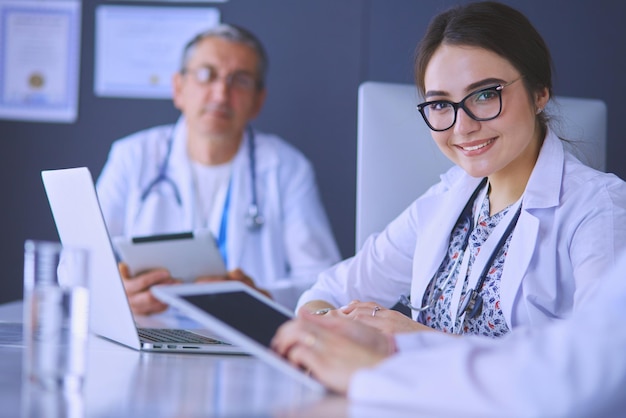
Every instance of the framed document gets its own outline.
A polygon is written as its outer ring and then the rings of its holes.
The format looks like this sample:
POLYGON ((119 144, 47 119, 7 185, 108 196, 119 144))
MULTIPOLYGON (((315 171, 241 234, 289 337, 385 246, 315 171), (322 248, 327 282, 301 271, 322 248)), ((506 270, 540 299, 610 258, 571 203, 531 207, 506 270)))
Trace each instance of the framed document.
POLYGON ((77 1, 62 1, 48 2, 19 0, 15 1, 0 0, 0 27, 3 31, 0 35, 0 118, 6 119, 72 123, 77 119, 79 76, 80 46, 80 23, 81 3, 77 1))
POLYGON ((204 7, 162 7, 101 5, 96 8, 95 61, 94 91, 97 96, 137 98, 171 99, 171 80, 173 73, 178 70, 184 46, 194 35, 215 25, 220 21, 219 9, 204 7))

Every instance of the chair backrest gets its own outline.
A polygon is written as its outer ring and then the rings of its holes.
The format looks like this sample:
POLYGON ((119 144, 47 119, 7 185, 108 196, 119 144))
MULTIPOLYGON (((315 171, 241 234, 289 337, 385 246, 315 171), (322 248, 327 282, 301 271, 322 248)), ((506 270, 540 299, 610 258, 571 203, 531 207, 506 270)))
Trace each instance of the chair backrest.
MULTIPOLYGON (((374 82, 365 82, 359 87, 358 104, 356 235, 356 247, 357 251, 370 233, 379 232, 414 200, 439 180, 439 176, 453 165, 439 150, 432 139, 431 133, 416 109, 416 104, 420 101, 415 85, 374 82)), ((554 118, 551 125, 559 136, 566 138, 569 149, 582 161, 599 170, 605 171, 607 111, 605 103, 601 100, 564 97, 556 97, 551 100, 547 110, 554 118)))

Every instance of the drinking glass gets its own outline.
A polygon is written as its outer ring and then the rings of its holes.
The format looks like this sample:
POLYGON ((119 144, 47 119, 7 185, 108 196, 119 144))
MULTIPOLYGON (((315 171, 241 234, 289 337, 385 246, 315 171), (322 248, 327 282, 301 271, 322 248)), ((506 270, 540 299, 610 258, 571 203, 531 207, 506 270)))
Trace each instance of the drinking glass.
POLYGON ((25 380, 30 384, 42 389, 81 392, 83 387, 86 369, 86 354, 89 329, 88 251, 84 249, 63 247, 59 242, 28 240, 25 242, 24 265, 24 340, 26 347, 23 366, 25 380))

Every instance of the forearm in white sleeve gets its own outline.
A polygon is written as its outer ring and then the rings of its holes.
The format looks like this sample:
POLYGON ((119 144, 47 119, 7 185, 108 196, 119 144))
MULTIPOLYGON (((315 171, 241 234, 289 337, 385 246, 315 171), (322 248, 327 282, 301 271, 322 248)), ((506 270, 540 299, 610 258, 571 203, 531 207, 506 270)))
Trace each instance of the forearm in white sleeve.
POLYGON ((413 255, 416 239, 415 230, 416 216, 413 204, 396 218, 379 234, 374 234, 369 237, 355 256, 343 261, 320 274, 316 283, 310 290, 304 293, 298 302, 298 309, 304 304, 313 300, 323 300, 336 307, 340 307, 356 299, 363 301, 374 301, 385 307, 390 308, 399 300, 400 294, 409 294, 412 277, 413 255))
POLYGON ((534 329, 519 329, 503 339, 495 340, 478 337, 442 338, 422 332, 411 344, 409 335, 397 338, 399 353, 374 368, 362 370, 353 376, 348 395, 353 402, 391 405, 419 412, 432 411, 442 414, 478 416, 611 416, 609 411, 623 411, 626 401, 623 392, 626 385, 626 328, 622 324, 626 308, 626 284, 622 278, 626 260, 622 260, 610 281, 605 282, 600 293, 572 318, 534 329))

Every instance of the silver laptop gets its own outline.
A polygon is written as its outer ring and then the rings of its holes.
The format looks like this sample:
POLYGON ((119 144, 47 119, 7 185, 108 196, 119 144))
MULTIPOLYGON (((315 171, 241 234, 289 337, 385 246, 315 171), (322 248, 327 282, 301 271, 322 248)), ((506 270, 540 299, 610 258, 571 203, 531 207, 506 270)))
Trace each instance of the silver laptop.
POLYGON ((90 171, 86 167, 41 171, 43 182, 59 236, 63 245, 90 249, 90 296, 91 300, 90 321, 91 330, 98 335, 137 350, 216 353, 225 354, 242 354, 243 350, 216 338, 210 338, 199 331, 175 329, 138 328, 135 323, 122 282, 114 252, 99 203, 90 171))

